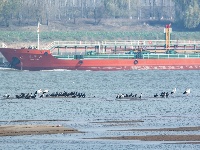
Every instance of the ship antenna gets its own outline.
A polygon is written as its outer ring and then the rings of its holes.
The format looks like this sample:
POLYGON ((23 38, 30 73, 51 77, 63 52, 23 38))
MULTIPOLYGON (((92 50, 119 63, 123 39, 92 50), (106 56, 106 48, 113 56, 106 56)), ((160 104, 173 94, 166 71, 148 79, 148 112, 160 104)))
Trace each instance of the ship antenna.
POLYGON ((39 27, 41 25, 39 21, 38 22, 37 32, 38 34, 38 51, 39 49, 39 44, 40 40, 39 37, 40 39, 39 32, 40 34, 39 27))

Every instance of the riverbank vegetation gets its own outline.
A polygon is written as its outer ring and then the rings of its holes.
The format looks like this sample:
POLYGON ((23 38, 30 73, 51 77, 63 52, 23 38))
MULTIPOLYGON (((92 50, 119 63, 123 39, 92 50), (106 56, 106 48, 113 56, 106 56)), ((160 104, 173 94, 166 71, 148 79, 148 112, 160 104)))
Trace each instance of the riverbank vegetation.
POLYGON ((160 0, 113 0, 97 0, 99 1, 91 0, 36 0, 32 1, 28 0, 3 0, 0 4, 0 42, 11 44, 14 43, 32 43, 37 42, 37 30, 38 22, 40 22, 39 30, 40 36, 40 40, 46 43, 49 43, 53 41, 70 41, 74 40, 79 41, 94 41, 117 40, 164 40, 164 28, 166 24, 171 24, 172 29, 171 40, 200 40, 199 24, 200 20, 199 10, 200 2, 196 0, 191 1, 183 0, 170 0, 166 1, 160 0))
POLYGON ((0 26, 10 27, 11 25, 24 26, 36 24, 39 22, 48 26, 50 22, 55 21, 64 21, 66 26, 67 23, 72 21, 74 25, 81 19, 92 19, 93 26, 100 24, 102 20, 107 19, 124 19, 135 20, 139 21, 144 20, 148 21, 150 20, 162 22, 163 20, 167 20, 177 25, 181 28, 191 29, 194 28, 198 28, 200 24, 200 0, 166 0, 168 1, 160 0, 97 0, 41 0, 36 0, 32 1, 28 0, 1 0, 0 7, 0 26))
MULTIPOLYGON (((121 32, 109 32, 87 31, 89 32, 82 31, 78 31, 62 32, 59 31, 55 32, 41 32, 40 37, 41 40, 45 42, 58 41, 75 41, 73 40, 80 41, 95 41, 116 40, 164 40, 164 35, 163 33, 153 32, 155 33, 149 32, 121 32)), ((0 31, 0 41, 2 41, 6 43, 17 42, 36 42, 37 40, 37 33, 33 32, 25 31, 26 32, 10 31, 0 31)), ((200 32, 184 32, 176 33, 172 35, 172 40, 200 40, 200 32)))

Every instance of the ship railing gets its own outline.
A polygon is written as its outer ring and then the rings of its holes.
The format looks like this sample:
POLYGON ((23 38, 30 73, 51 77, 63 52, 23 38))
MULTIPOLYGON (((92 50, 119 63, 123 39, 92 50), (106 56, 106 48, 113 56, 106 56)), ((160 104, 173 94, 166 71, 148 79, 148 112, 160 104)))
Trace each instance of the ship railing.
POLYGON ((1 46, 3 48, 7 48, 7 45, 4 43, 2 43, 1 46))
MULTIPOLYGON (((171 59, 175 58, 173 59, 182 58, 200 58, 200 54, 143 54, 142 57, 144 59, 171 59)), ((129 54, 103 54, 99 55, 84 55, 84 59, 106 59, 104 58, 111 59, 118 59, 122 58, 129 59, 135 59, 135 55, 129 54)), ((75 55, 73 54, 69 55, 63 54, 65 55, 52 55, 55 57, 61 59, 73 59, 75 55)))
POLYGON ((74 57, 74 55, 52 55, 55 57, 61 59, 73 59, 74 57))
POLYGON ((55 48, 54 45, 55 45, 53 41, 52 43, 51 43, 46 47, 44 48, 47 50, 51 50, 55 48))
MULTIPOLYGON (((130 48, 139 47, 155 47, 153 46, 160 47, 164 47, 166 43, 166 41, 164 40, 120 40, 116 41, 55 41, 49 44, 45 49, 52 50, 56 47, 64 48, 71 47, 93 47, 98 46, 99 49, 107 46, 108 47, 115 47, 113 46, 120 47, 132 47, 130 48)), ((170 40, 170 46, 178 46, 182 47, 187 46, 193 46, 195 50, 196 46, 200 47, 200 41, 190 40, 170 40)))
POLYGON ((200 58, 200 54, 143 54, 143 59, 169 59, 172 58, 170 59, 177 58, 200 58))
POLYGON ((165 40, 123 40, 119 41, 102 41, 102 45, 105 46, 114 46, 112 45, 117 46, 140 46, 151 45, 149 46, 158 45, 163 45, 165 44, 165 40))
POLYGON ((98 46, 100 49, 101 43, 98 41, 55 41, 53 42, 46 47, 46 49, 51 50, 52 50, 56 47, 61 47, 59 48, 66 47, 64 48, 69 47, 77 47, 75 46, 80 47, 93 47, 98 46))
POLYGON ((120 54, 109 54, 105 55, 88 55, 90 56, 86 55, 85 54, 84 59, 88 59, 86 58, 91 59, 106 59, 104 58, 109 59, 118 59, 122 58, 129 59, 134 59, 134 55, 120 54))
MULTIPOLYGON (((120 54, 106 54, 104 55, 84 55, 84 57, 82 58, 87 59, 118 59, 122 58, 127 59, 134 59, 134 55, 120 54)), ((75 57, 75 55, 52 55, 55 57, 61 59, 71 59, 75 57)))
MULTIPOLYGON (((123 41, 123 40, 121 41, 102 41, 102 45, 111 46, 115 45, 116 46, 121 46, 125 45, 128 46, 163 46, 167 43, 166 42, 165 40, 127 40, 123 41)), ((200 41, 190 40, 171 40, 170 43, 171 46, 177 45, 182 46, 186 45, 187 46, 191 45, 192 46, 196 45, 200 45, 200 41)))
POLYGON ((173 40, 171 41, 172 45, 183 46, 198 46, 196 45, 200 46, 200 41, 190 40, 173 40))
POLYGON ((55 46, 56 45, 65 46, 69 45, 70 46, 77 46, 75 45, 80 46, 97 46, 101 44, 99 41, 54 41, 55 46))

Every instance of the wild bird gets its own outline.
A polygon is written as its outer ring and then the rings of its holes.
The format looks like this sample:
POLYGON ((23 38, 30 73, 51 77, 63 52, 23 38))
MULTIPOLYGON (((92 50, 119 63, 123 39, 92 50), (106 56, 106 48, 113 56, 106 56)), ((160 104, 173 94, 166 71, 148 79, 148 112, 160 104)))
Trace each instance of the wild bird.
POLYGON ((142 96, 142 92, 139 97, 141 100, 142 96))
POLYGON ((166 98, 168 98, 169 94, 170 93, 166 92, 166 98))
POLYGON ((11 96, 7 94, 6 94, 2 96, 5 98, 9 98, 11 96))
POLYGON ((175 94, 176 92, 176 88, 174 88, 171 92, 171 94, 175 94))
POLYGON ((158 97, 158 96, 157 92, 154 96, 154 97, 158 97))
POLYGON ((16 95, 17 100, 18 99, 23 98, 25 98, 26 94, 24 93, 19 94, 21 95, 16 95))
POLYGON ((161 92, 160 97, 165 98, 166 94, 165 92, 161 92))
POLYGON ((43 92, 40 88, 39 90, 38 90, 33 94, 39 94, 43 92))
POLYGON ((188 95, 190 94, 190 89, 189 88, 187 89, 182 93, 188 95))
POLYGON ((132 93, 127 96, 131 97, 133 96, 133 95, 132 93))
POLYGON ((46 89, 46 91, 45 89, 42 93, 44 94, 49 92, 50 91, 46 89))
POLYGON ((124 94, 119 94, 115 97, 117 98, 121 99, 119 98, 124 98, 124 94))
POLYGON ((41 94, 39 98, 43 98, 44 96, 44 94, 41 94))
POLYGON ((36 98, 36 94, 33 95, 32 92, 30 98, 35 99, 36 98))

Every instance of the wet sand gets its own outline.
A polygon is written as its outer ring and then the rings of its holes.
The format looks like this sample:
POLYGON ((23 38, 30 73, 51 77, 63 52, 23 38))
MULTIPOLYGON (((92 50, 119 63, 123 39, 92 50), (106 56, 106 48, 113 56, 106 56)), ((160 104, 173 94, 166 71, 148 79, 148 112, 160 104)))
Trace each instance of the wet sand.
MULTIPOLYGON (((165 128, 151 129, 135 129, 121 130, 116 130, 119 131, 200 131, 200 126, 196 127, 185 127, 171 128, 165 128)), ((114 131, 116 131, 115 129, 114 131)))
POLYGON ((127 136, 111 137, 106 137, 94 138, 97 139, 102 139, 107 140, 105 139, 114 140, 132 140, 149 141, 176 141, 178 142, 183 141, 184 143, 199 144, 200 144, 200 135, 149 135, 147 136, 127 136))
POLYGON ((77 130, 72 128, 65 127, 58 125, 54 126, 48 125, 7 125, 4 126, 0 126, 0 136, 13 136, 26 135, 30 135, 53 134, 58 134, 65 133, 63 134, 70 133, 81 133, 77 130))
POLYGON ((177 132, 176 133, 180 131, 184 132, 191 131, 200 131, 200 127, 199 126, 197 127, 186 127, 170 128, 166 128, 148 129, 137 129, 119 130, 109 130, 112 131, 124 131, 146 132, 159 132, 166 131, 170 134, 169 135, 163 134, 156 135, 138 136, 127 136, 109 137, 104 137, 96 138, 94 139, 115 140, 132 140, 149 141, 165 141, 165 144, 167 141, 174 142, 177 144, 179 143, 181 144, 185 143, 186 144, 200 144, 200 135, 196 134, 198 135, 174 135, 173 132, 177 132))
MULTIPOLYGON (((169 142, 175 142, 176 144, 180 143, 181 144, 185 143, 186 144, 200 144, 200 135, 183 135, 179 134, 177 135, 177 133, 181 131, 182 132, 195 131, 199 132, 200 130, 200 126, 196 126, 198 127, 186 127, 168 128, 163 128, 137 129, 118 130, 108 130, 111 131, 120 131, 127 132, 125 131, 132 132, 130 131, 137 132, 159 132, 158 135, 137 136, 126 136, 110 137, 106 137, 92 138, 94 139, 113 140, 132 140, 149 141, 165 141, 166 144, 167 140, 169 142), (160 133, 161 131, 168 132, 168 135, 160 133), (176 134, 174 134, 175 132, 176 134)), ((117 125, 121 124, 122 123, 129 123, 145 122, 141 120, 131 120, 129 121, 115 121, 97 122, 92 122, 94 123, 109 124, 113 126, 114 124, 117 125)))
MULTIPOLYGON (((173 142, 177 144, 179 143, 182 144, 200 144, 200 135, 184 135, 178 134, 177 136, 177 132, 182 131, 182 132, 193 131, 200 131, 200 126, 196 127, 188 127, 168 128, 147 129, 138 129, 118 130, 108 130, 111 131, 126 131, 131 132, 129 131, 142 132, 155 132, 155 131, 159 132, 164 131, 168 131, 169 134, 163 134, 159 133, 158 135, 136 136, 127 136, 107 137, 85 138, 83 139, 91 139, 112 140, 130 140, 151 141, 162 141, 166 143, 169 142, 173 142), (176 134, 172 133, 176 132, 176 134)), ((10 136, 31 135, 52 134, 56 134, 79 133, 83 133, 73 128, 64 127, 59 125, 50 126, 52 125, 2 125, 4 126, 0 126, 0 136, 10 136)), ((120 123, 124 121, 108 121, 106 122, 98 122, 99 123, 120 123)), ((143 122, 140 120, 134 120, 130 121, 125 121, 126 123, 135 122, 143 122)), ((93 123, 97 123, 97 122, 93 122, 93 123)))

